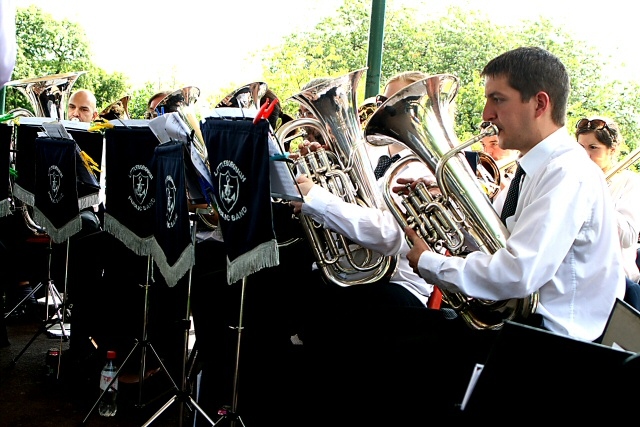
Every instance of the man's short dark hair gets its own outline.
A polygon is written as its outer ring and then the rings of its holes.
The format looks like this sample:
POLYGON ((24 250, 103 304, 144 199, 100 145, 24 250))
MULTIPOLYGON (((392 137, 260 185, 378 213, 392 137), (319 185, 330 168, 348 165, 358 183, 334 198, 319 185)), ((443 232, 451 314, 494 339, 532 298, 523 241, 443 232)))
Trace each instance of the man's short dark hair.
POLYGON ((567 105, 570 89, 570 81, 566 68, 559 58, 544 49, 537 47, 520 47, 504 53, 493 59, 482 70, 481 77, 497 77, 506 76, 511 87, 520 92, 522 101, 527 101, 542 90, 548 94, 552 105, 552 119, 557 126, 565 126, 567 105))

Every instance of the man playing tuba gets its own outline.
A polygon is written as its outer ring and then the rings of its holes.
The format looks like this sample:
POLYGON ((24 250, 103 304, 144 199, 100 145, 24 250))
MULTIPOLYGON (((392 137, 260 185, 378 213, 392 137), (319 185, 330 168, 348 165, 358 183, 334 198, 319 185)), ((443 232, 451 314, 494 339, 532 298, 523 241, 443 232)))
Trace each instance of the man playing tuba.
MULTIPOLYGON (((443 255, 435 252, 409 227, 404 228, 413 245, 407 256, 411 267, 426 280, 449 292, 459 292, 470 297, 496 301, 512 298, 522 298, 535 292, 540 293, 537 308, 527 323, 557 334, 581 340, 598 342, 616 299, 624 298, 625 280, 615 222, 611 220, 615 214, 604 176, 579 145, 570 137, 566 127, 566 110, 570 87, 569 75, 560 59, 544 49, 533 47, 522 47, 507 52, 491 60, 480 73, 485 79, 485 105, 482 118, 498 126, 500 147, 520 151, 519 166, 509 188, 501 217, 509 233, 504 246, 492 253, 474 252, 464 257, 443 255)), ((443 341, 433 346, 432 359, 471 373, 475 363, 485 363, 486 353, 477 352, 478 342, 461 338, 461 334, 469 333, 468 328, 451 326, 445 335, 459 336, 456 340, 443 341)), ((485 330, 474 334, 478 341, 487 345, 494 335, 485 330)), ((458 378, 459 384, 451 387, 450 392, 462 394, 469 376, 458 378)), ((443 383, 453 383, 451 375, 444 375, 433 379, 443 383)), ((563 408, 572 407, 570 395, 561 403, 563 408)), ((518 395, 525 405, 527 396, 518 395)))
MULTIPOLYGON (((374 385, 369 382, 361 383, 357 380, 345 387, 331 393, 329 402, 323 392, 318 395, 313 394, 341 381, 350 374, 353 379, 365 374, 360 354, 380 340, 395 340, 396 336, 388 336, 378 328, 380 320, 387 313, 398 310, 398 314, 426 309, 433 287, 416 275, 409 265, 404 255, 391 273, 373 282, 346 286, 340 286, 321 277, 320 270, 315 270, 313 280, 306 280, 308 299, 306 328, 302 339, 313 366, 322 366, 313 375, 310 402, 321 407, 330 404, 333 408, 350 407, 350 413, 344 419, 354 416, 359 421, 373 412, 377 401, 390 399, 390 393, 407 396, 396 391, 406 389, 398 385, 405 379, 394 377, 398 364, 384 365, 385 356, 390 348, 379 348, 374 352, 367 354, 367 366, 375 365, 379 371, 373 376, 379 381, 374 385), (361 407, 349 401, 354 394, 360 396, 365 405, 361 407)), ((346 201, 322 185, 314 183, 309 176, 302 174, 296 178, 305 202, 290 202, 295 214, 304 214, 325 228, 342 235, 361 246, 390 257, 409 251, 402 230, 388 209, 364 206, 346 201)), ((393 77, 385 87, 385 95, 389 96, 408 84, 426 77, 422 72, 409 72, 393 77)), ((389 154, 401 159, 412 153, 399 144, 377 150, 368 146, 370 157, 376 162, 382 153, 388 160, 387 167, 391 166, 389 154)), ((431 173, 422 163, 413 162, 403 169, 403 176, 423 176, 431 173)), ((380 166, 374 185, 378 190, 385 185, 388 178, 380 166)), ((304 148, 314 150, 320 144, 307 142, 304 148)), ((335 426, 337 416, 330 423, 335 426)))

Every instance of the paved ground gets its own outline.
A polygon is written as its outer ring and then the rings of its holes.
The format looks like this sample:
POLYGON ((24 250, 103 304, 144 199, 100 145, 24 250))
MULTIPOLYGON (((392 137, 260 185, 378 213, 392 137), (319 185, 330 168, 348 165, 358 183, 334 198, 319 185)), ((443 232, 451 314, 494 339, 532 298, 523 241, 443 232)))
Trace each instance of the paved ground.
MULTIPOLYGON (((191 410, 178 398, 165 410, 153 419, 155 413, 174 397, 182 397, 167 375, 161 371, 144 380, 141 387, 137 384, 120 384, 119 405, 116 417, 108 418, 99 416, 96 408, 91 410, 98 398, 99 367, 91 370, 81 369, 84 373, 98 371, 86 378, 77 374, 83 366, 83 361, 69 362, 68 356, 69 340, 51 337, 46 333, 39 333, 46 325, 38 317, 10 320, 7 327, 10 346, 0 349, 0 426, 20 427, 25 426, 54 427, 81 425, 119 427, 140 426, 149 421, 152 426, 180 426, 180 409, 183 413, 182 425, 187 426, 191 424, 191 410), (50 347, 63 350, 59 377, 47 376, 46 355, 50 347)), ((175 379, 176 384, 181 387, 181 379, 175 379)), ((131 356, 141 358, 137 352, 131 356)), ((104 361, 93 361, 95 365, 104 361)))

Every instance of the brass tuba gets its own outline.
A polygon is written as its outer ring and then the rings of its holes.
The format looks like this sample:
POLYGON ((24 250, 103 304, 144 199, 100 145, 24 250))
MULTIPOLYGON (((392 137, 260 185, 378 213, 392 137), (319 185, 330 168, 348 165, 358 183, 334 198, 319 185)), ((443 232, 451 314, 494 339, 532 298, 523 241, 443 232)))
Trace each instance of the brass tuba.
MULTIPOLYGON (((338 78, 330 79, 292 96, 291 99, 299 103, 312 113, 315 118, 303 118, 284 123, 276 133, 279 140, 295 133, 295 128, 308 127, 316 129, 323 137, 326 149, 322 148, 297 159, 295 165, 300 173, 304 173, 316 183, 326 188, 348 202, 371 207, 382 207, 382 202, 378 190, 374 187, 376 180, 368 157, 356 106, 356 91, 358 83, 365 69, 360 69, 338 78)), ((314 253, 318 266, 328 280, 341 286, 347 286, 374 282, 393 273, 398 258, 383 255, 355 244, 344 236, 324 228, 305 215, 301 215, 302 226, 314 253)))
MULTIPOLYGON (((400 90, 379 107, 369 120, 365 132, 366 140, 374 145, 385 145, 398 141, 416 154, 399 160, 387 174, 389 184, 400 169, 410 161, 421 161, 433 172, 442 195, 433 197, 422 183, 403 198, 402 209, 392 200, 390 185, 385 186, 383 197, 401 226, 412 226, 434 251, 462 257, 471 250, 477 249, 487 253, 493 253, 506 245, 508 231, 498 216, 461 151, 484 137, 498 131, 492 124, 479 135, 461 144, 456 137, 451 116, 449 110, 458 90, 459 82, 455 75, 439 74, 414 83, 400 90)), ((444 301, 460 315, 472 329, 499 329, 508 320, 525 318, 536 310, 538 298, 537 292, 523 299, 496 301, 475 299, 462 294, 442 290, 444 301)))
MULTIPOLYGON (((86 71, 80 71, 61 74, 50 75, 34 78, 29 78, 11 81, 5 85, 14 87, 26 96, 34 110, 34 117, 49 117, 60 120, 66 119, 68 99, 72 88, 76 81, 86 71)), ((24 113, 22 109, 17 109, 24 113)))
POLYGON ((107 120, 127 120, 131 119, 128 109, 128 104, 131 98, 129 94, 110 104, 101 111, 97 116, 101 118, 107 120))

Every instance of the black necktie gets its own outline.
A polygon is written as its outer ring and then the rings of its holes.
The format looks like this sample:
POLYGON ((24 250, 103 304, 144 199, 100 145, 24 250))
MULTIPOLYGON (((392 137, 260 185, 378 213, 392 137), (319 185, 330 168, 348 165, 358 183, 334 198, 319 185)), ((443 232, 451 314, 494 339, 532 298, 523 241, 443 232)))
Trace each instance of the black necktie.
POLYGON ((526 174, 519 163, 518 165, 515 174, 510 184, 506 198, 503 207, 501 215, 501 219, 503 223, 506 223, 506 219, 514 214, 516 209, 519 194, 520 184, 521 178, 526 174))
POLYGON ((377 179, 381 178, 390 166, 394 162, 401 158, 399 154, 395 154, 392 158, 387 155, 383 155, 379 157, 378 163, 374 171, 375 177, 377 179))

